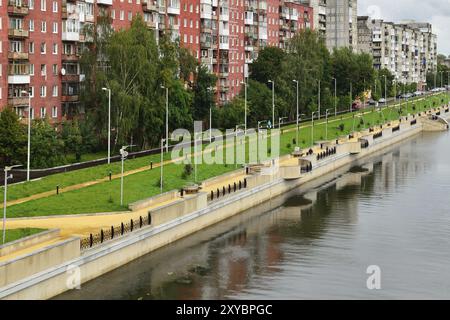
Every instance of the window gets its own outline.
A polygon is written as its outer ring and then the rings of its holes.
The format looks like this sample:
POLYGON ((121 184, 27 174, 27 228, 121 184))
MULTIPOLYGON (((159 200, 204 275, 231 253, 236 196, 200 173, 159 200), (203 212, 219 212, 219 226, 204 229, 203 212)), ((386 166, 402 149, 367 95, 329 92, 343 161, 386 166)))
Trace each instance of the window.
POLYGON ((124 12, 122 9, 120 12, 120 20, 123 21, 124 19, 124 12))
POLYGON ((55 43, 53 45, 53 54, 56 54, 54 55, 58 54, 58 45, 59 44, 55 43))
POLYGON ((30 70, 30 76, 34 76, 34 64, 30 64, 30 68, 29 66, 30 70))
POLYGON ((53 106, 52 109, 52 118, 57 118, 58 114, 57 110, 58 112, 58 110, 56 106, 53 106))
POLYGON ((57 64, 53 64, 52 69, 53 75, 57 75, 58 73, 58 66, 57 64))
POLYGON ((45 118, 46 116, 46 109, 45 107, 41 107, 40 112, 40 116, 41 118, 45 118))
POLYGON ((34 108, 32 107, 30 108, 31 112, 31 119, 34 119, 35 117, 34 112, 34 108))
POLYGON ((41 24, 41 31, 42 33, 46 33, 47 28, 46 27, 46 21, 42 21, 41 24))
POLYGON ((41 44, 40 50, 41 54, 46 54, 46 44, 47 43, 43 42, 41 44))
POLYGON ((128 12, 128 20, 131 21, 132 19, 132 12, 128 12))
POLYGON ((46 0, 41 0, 41 11, 46 11, 46 0))
POLYGON ((45 64, 41 64, 41 76, 46 76, 46 66, 45 64))
POLYGON ((57 1, 53 1, 53 11, 54 13, 58 12, 58 5, 57 1))
POLYGON ((52 92, 52 96, 54 97, 58 97, 58 86, 56 85, 54 86, 53 87, 52 92))
POLYGON ((29 31, 33 32, 34 30, 34 20, 30 19, 29 22, 29 31))
POLYGON ((52 30, 54 34, 57 34, 58 32, 58 24, 57 22, 53 22, 53 26, 52 30))
POLYGON ((46 97, 46 86, 41 86, 40 92, 40 96, 42 97, 46 97))
POLYGON ((31 86, 29 87, 30 91, 29 89, 30 95, 30 97, 33 98, 34 96, 34 86, 31 86))
POLYGON ((29 53, 32 54, 34 53, 34 42, 29 42, 29 53))
POLYGON ((10 41, 10 52, 22 52, 22 42, 20 41, 16 41, 12 40, 14 41, 10 41))

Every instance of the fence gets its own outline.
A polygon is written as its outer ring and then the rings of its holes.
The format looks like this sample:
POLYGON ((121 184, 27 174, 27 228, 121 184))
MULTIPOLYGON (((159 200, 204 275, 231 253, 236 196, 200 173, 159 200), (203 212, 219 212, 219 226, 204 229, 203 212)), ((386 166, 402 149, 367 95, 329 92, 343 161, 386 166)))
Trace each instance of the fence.
POLYGON ((130 219, 130 221, 126 223, 122 223, 118 226, 112 226, 106 230, 101 229, 99 233, 95 234, 91 233, 88 237, 81 239, 80 244, 80 249, 83 250, 90 248, 96 245, 101 244, 106 241, 112 240, 116 238, 120 237, 135 230, 151 225, 151 214, 149 213, 145 218, 141 216, 137 219, 130 219))
POLYGON ((228 186, 223 186, 222 188, 218 188, 214 191, 215 190, 211 190, 209 195, 207 197, 208 201, 212 201, 216 199, 216 200, 226 195, 226 194, 230 194, 239 191, 239 190, 247 188, 247 180, 245 177, 243 181, 239 180, 238 182, 234 182, 233 184, 228 184, 228 186))

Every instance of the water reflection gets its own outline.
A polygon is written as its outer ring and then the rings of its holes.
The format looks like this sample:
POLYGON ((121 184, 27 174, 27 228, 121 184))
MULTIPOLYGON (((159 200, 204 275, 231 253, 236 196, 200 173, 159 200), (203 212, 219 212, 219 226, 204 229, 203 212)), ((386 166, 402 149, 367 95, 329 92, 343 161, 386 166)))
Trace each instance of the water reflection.
POLYGON ((73 299, 196 299, 261 298, 266 299, 289 298, 449 298, 450 279, 445 271, 450 260, 448 253, 450 222, 448 210, 448 198, 450 169, 448 163, 450 144, 447 134, 427 134, 408 141, 401 146, 330 174, 221 223, 139 259, 82 286, 82 290, 68 292, 56 298, 73 299), (366 267, 372 264, 379 264, 383 271, 382 291, 370 291, 365 287, 366 267))

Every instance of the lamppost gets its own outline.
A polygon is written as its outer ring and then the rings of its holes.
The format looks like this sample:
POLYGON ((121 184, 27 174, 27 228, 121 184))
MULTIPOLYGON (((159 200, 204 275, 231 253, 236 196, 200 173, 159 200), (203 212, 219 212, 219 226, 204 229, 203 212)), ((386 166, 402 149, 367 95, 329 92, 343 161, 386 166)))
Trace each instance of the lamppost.
POLYGON ((386 108, 387 104, 387 79, 386 75, 383 75, 383 76, 385 80, 385 104, 384 102, 386 108))
POLYGON ((160 164, 160 192, 162 195, 163 191, 163 167, 164 165, 163 152, 165 140, 163 137, 161 140, 161 148, 160 157, 161 155, 160 164))
MULTIPOLYGON (((211 103, 209 107, 209 141, 211 144, 212 140, 212 108, 213 104, 211 103)), ((213 92, 215 88, 209 87, 207 88, 208 92, 213 92)))
POLYGON ((350 112, 353 112, 353 105, 352 101, 353 103, 352 99, 353 101, 352 94, 352 82, 350 82, 350 94, 349 92, 350 98, 350 112))
POLYGON ((296 141, 298 145, 299 133, 299 81, 297 80, 293 80, 293 81, 296 85, 296 141))
POLYGON ((244 85, 244 119, 245 117, 244 124, 244 135, 246 135, 247 131, 247 86, 248 86, 247 82, 244 77, 244 81, 240 83, 243 85, 244 85))
POLYGON ((337 117, 337 80, 334 76, 332 79, 334 79, 334 99, 335 101, 334 100, 335 113, 335 117, 337 117))
POLYGON ((321 92, 321 81, 319 78, 318 83, 318 120, 320 120, 321 110, 321 96, 320 98, 321 92))
POLYGON ((123 204, 123 188, 124 170, 124 161, 127 157, 128 156, 128 152, 125 150, 129 147, 131 147, 131 145, 127 146, 122 146, 122 147, 119 152, 120 152, 121 158, 121 178, 120 197, 120 201, 121 207, 123 204))
POLYGON ((111 100, 111 89, 104 87, 101 89, 108 92, 108 164, 110 164, 110 159, 111 141, 111 100))
POLYGON ((279 120, 278 125, 279 123, 279 131, 281 128, 281 124, 285 118, 286 119, 288 118, 286 117, 280 117, 279 120))
POLYGON ((15 165, 11 166, 6 166, 4 169, 4 196, 3 215, 3 244, 5 243, 6 227, 6 218, 7 198, 7 183, 8 179, 12 179, 13 177, 13 175, 8 175, 8 172, 12 170, 12 169, 16 167, 20 167, 22 165, 15 165))
POLYGON ((262 121, 258 121, 257 124, 257 156, 256 154, 257 158, 257 162, 259 162, 259 143, 260 137, 259 133, 260 129, 262 123, 266 122, 267 123, 270 121, 268 120, 264 120, 262 121))
POLYGON ((324 140, 328 140, 328 120, 329 110, 332 110, 330 109, 326 109, 326 139, 324 140))
POLYGON ((27 144, 27 181, 31 180, 30 179, 30 168, 31 148, 31 119, 32 115, 31 104, 31 96, 30 92, 23 90, 22 89, 21 94, 28 94, 28 124, 27 135, 28 139, 27 144))
POLYGON ((166 115, 165 124, 166 138, 164 139, 166 143, 166 152, 168 152, 168 148, 169 128, 169 123, 168 125, 169 119, 169 113, 168 109, 169 99, 169 88, 163 85, 160 86, 162 87, 160 88, 165 89, 166 97, 166 115))
POLYGON ((274 91, 275 87, 275 82, 272 80, 267 80, 269 81, 267 82, 272 84, 272 126, 276 125, 275 124, 275 103, 274 99, 275 95, 274 91))
POLYGON ((319 112, 316 111, 314 112, 312 112, 312 121, 311 136, 311 147, 314 143, 314 114, 319 112))

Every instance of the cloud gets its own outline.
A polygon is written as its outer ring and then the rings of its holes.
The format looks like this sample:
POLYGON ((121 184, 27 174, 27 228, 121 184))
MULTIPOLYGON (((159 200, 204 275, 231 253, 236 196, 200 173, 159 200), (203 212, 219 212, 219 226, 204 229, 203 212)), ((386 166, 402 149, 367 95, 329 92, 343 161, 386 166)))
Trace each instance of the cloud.
POLYGON ((450 30, 450 0, 358 0, 358 16, 367 15, 376 18, 380 18, 386 21, 398 22, 404 20, 414 20, 422 22, 429 22, 433 24, 433 31, 438 37, 438 52, 448 55, 450 55, 450 38, 448 34, 450 30))

